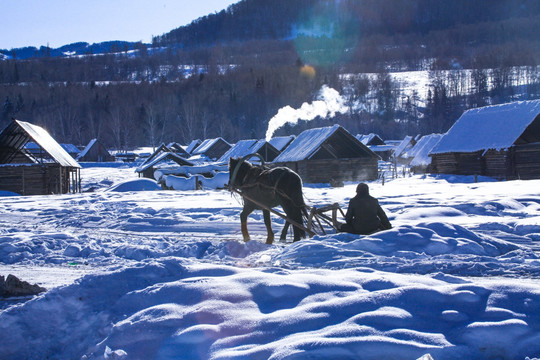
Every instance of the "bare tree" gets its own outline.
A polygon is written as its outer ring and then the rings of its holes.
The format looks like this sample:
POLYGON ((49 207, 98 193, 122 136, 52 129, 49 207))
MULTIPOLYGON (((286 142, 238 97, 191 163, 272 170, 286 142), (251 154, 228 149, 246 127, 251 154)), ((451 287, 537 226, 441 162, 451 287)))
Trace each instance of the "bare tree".
POLYGON ((198 103, 196 97, 190 94, 183 97, 182 102, 182 114, 181 119, 183 120, 181 124, 186 140, 190 141, 195 139, 196 134, 195 132, 198 126, 197 122, 198 112, 198 103))

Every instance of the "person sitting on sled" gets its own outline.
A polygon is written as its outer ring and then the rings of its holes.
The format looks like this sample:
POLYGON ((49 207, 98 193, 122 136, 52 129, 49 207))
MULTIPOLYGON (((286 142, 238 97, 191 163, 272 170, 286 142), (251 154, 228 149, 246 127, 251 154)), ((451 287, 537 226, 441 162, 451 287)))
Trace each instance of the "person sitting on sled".
POLYGON ((365 235, 373 233, 377 231, 391 229, 391 225, 384 211, 379 204, 377 199, 369 195, 369 189, 368 185, 364 183, 359 183, 356 189, 356 196, 350 199, 347 211, 345 217, 346 223, 340 226, 339 231, 365 235))

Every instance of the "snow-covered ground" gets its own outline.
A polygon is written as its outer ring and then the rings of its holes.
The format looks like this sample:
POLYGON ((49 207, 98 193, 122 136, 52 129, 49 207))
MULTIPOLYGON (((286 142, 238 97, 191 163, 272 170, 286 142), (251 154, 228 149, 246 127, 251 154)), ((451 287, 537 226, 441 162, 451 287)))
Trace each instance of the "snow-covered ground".
MULTIPOLYGON (((474 184, 473 178, 416 176, 370 183, 371 194, 377 197, 389 216, 394 228, 371 236, 329 233, 295 243, 264 245, 266 235, 261 212, 254 212, 247 223, 253 240, 244 244, 240 231, 239 217, 241 202, 225 190, 181 191, 138 191, 139 183, 133 168, 125 167, 92 167, 81 170, 85 193, 59 196, 0 197, 0 275, 13 274, 23 280, 46 287, 48 291, 31 299, 2 300, 0 314, 0 359, 408 359, 471 359, 522 359, 540 357, 540 181, 497 182, 486 179, 474 184)), ((303 188, 307 205, 319 206, 337 202, 344 208, 354 192, 355 183, 339 188, 308 184, 303 188)), ((279 232, 284 220, 274 217, 274 230, 279 232)))

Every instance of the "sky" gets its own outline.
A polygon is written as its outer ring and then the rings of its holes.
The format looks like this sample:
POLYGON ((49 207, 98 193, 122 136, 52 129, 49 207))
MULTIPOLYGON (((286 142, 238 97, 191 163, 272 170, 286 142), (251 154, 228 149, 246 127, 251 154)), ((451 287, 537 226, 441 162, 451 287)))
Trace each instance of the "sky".
POLYGON ((151 42, 152 36, 161 35, 181 26, 185 25, 202 16, 221 11, 239 0, 96 0, 89 1, 56 0, 2 0, 2 20, 0 24, 0 49, 9 49, 30 46, 48 46, 55 48, 75 42, 84 42, 93 43, 116 40, 151 42))

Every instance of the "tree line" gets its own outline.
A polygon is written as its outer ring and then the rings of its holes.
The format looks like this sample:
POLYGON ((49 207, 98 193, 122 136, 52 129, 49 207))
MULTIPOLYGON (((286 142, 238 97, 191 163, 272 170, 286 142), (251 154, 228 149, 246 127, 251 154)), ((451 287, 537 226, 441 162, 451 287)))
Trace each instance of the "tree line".
POLYGON ((269 121, 281 107, 288 105, 298 109, 304 102, 311 102, 323 84, 333 87, 342 94, 350 111, 330 119, 320 119, 293 127, 285 127, 276 134, 296 134, 309 127, 340 123, 353 133, 368 133, 375 132, 388 139, 399 139, 408 134, 421 134, 446 131, 465 109, 490 104, 540 97, 540 79, 537 67, 511 67, 507 68, 445 71, 432 70, 426 94, 404 92, 402 85, 385 72, 367 75, 344 76, 323 69, 307 72, 301 63, 287 66, 272 67, 232 68, 223 73, 199 72, 180 81, 94 82, 35 82, 0 85, 0 97, 3 101, 0 111, 0 125, 5 127, 12 117, 45 126, 58 141, 83 145, 93 138, 99 138, 113 148, 124 149, 144 145, 155 146, 173 141, 186 144, 194 139, 221 137, 231 142, 248 138, 263 138, 269 121))
POLYGON ((156 38, 152 48, 141 44, 110 44, 106 53, 72 57, 56 57, 44 48, 37 58, 0 60, 0 126, 4 126, 14 117, 45 126, 59 141, 83 145, 93 138, 99 138, 109 146, 121 149, 173 141, 185 143, 197 138, 222 137, 233 143, 241 138, 264 138, 268 121, 284 106, 300 107, 303 102, 311 102, 323 84, 333 87, 345 97, 350 111, 331 119, 317 119, 313 123, 280 130, 277 134, 296 133, 310 126, 325 126, 338 121, 353 133, 376 132, 388 139, 399 139, 406 135, 446 131, 465 109, 516 100, 539 98, 540 39, 536 36, 540 23, 540 2, 527 0, 457 0, 452 2, 439 0, 354 0, 278 0, 274 1, 244 0, 219 13, 200 18, 192 24, 156 38), (388 72, 422 70, 430 72, 429 85, 418 93, 408 93, 388 72))

